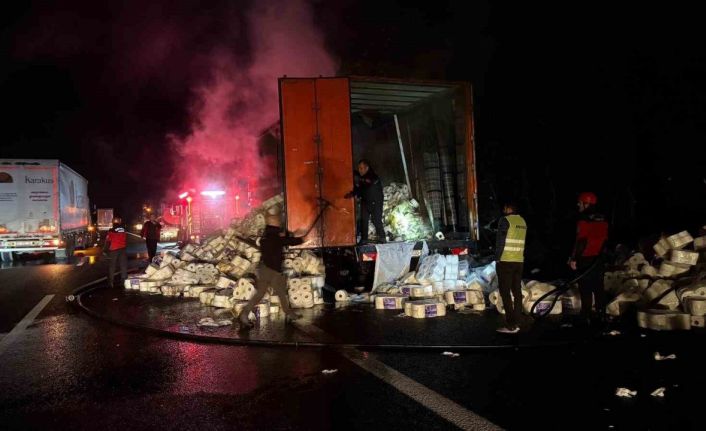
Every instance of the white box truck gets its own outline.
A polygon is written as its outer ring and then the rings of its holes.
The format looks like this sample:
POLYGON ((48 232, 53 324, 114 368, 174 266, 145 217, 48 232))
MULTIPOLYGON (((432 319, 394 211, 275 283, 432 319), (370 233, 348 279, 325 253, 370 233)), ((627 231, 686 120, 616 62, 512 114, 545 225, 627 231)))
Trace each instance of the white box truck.
POLYGON ((89 201, 87 190, 88 184, 86 179, 58 160, 0 159, 0 253, 3 260, 12 260, 15 253, 53 252, 58 257, 72 256, 74 248, 83 248, 91 244, 89 201))

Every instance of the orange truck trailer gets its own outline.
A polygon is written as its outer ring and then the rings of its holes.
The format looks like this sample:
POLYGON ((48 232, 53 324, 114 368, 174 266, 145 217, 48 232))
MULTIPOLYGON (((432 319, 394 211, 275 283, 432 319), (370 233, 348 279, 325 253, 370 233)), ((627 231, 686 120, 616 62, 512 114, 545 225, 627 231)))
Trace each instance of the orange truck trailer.
MULTIPOLYGON (((467 253, 474 247, 479 235, 471 86, 468 82, 425 81, 352 76, 329 78, 281 78, 279 82, 281 134, 282 138, 281 152, 287 227, 290 231, 305 229, 315 223, 302 248, 348 248, 356 245, 356 202, 343 196, 353 188, 355 163, 362 158, 368 159, 385 186, 394 182, 408 185, 412 197, 419 203, 422 216, 436 235, 427 243, 431 249, 449 249, 457 253, 467 253), (331 204, 317 221, 323 201, 331 204)), ((366 260, 374 260, 374 247, 357 247, 358 256, 366 260)))

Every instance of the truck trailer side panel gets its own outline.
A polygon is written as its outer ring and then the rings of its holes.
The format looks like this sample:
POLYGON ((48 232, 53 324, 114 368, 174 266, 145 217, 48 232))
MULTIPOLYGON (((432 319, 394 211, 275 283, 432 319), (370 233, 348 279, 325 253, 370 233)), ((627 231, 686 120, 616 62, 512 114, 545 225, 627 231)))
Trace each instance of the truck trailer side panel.
POLYGON ((53 235, 59 232, 59 203, 56 192, 58 185, 58 165, 57 161, 35 160, 7 160, 0 165, 0 235, 12 237, 27 237, 41 235, 53 235))
POLYGON ((352 157, 350 134, 350 105, 348 79, 344 78, 316 79, 301 79, 285 78, 280 80, 280 100, 281 110, 287 228, 292 231, 307 229, 314 224, 302 247, 306 248, 348 246, 355 244, 355 214, 352 200, 347 200, 342 197, 353 188, 352 157), (314 225, 321 208, 320 197, 332 204, 322 215, 318 222, 314 225))
POLYGON ((61 231, 86 230, 89 223, 89 211, 88 184, 85 178, 78 174, 67 166, 59 163, 59 181, 58 188, 59 194, 61 231))

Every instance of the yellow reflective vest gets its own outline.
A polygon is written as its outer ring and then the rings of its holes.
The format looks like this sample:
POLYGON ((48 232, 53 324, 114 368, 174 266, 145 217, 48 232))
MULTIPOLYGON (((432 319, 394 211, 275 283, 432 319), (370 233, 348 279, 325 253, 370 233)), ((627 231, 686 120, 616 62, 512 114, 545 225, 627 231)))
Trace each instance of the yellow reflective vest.
POLYGON ((500 255, 500 261, 507 262, 524 262, 524 258, 525 242, 527 230, 527 225, 525 221, 521 216, 513 214, 505 217, 505 219, 509 225, 507 231, 502 252, 500 255))

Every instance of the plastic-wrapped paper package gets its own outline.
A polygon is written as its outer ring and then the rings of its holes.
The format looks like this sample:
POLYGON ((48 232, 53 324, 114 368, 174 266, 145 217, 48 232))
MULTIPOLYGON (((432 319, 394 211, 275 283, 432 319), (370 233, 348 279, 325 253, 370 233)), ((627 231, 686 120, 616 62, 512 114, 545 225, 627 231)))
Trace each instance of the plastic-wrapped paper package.
POLYGON ((205 290, 212 289, 215 287, 211 286, 198 285, 196 286, 192 286, 188 287, 188 291, 185 286, 185 288, 184 297, 195 298, 200 298, 200 294, 205 290))
POLYGON ((404 285, 414 284, 418 284, 418 282, 416 278, 416 271, 411 271, 404 276, 399 280, 399 284, 404 285))
POLYGON ((663 261, 660 267, 659 271, 659 275, 665 277, 669 277, 679 275, 688 272, 691 268, 691 266, 673 262, 667 261, 663 261))
POLYGON ((233 291, 232 287, 227 289, 223 289, 217 290, 211 303, 212 306, 219 308, 232 308, 232 301, 233 291))
POLYGON ((443 281, 445 273, 446 260, 445 256, 437 254, 427 256, 423 259, 417 271, 416 278, 421 281, 423 280, 434 281, 443 281))
POLYGON ((687 231, 683 231, 679 233, 668 237, 667 241, 672 249, 681 249, 685 247, 689 244, 693 242, 693 238, 687 231))
POLYGON ((424 300, 410 301, 405 303, 405 314, 411 317, 420 319, 427 318, 441 317, 446 315, 446 305, 443 301, 439 301, 434 299, 424 300))
POLYGON ((455 265, 451 264, 447 264, 445 267, 445 271, 444 280, 457 280, 459 277, 459 268, 458 264, 455 265))
POLYGON ((157 280, 167 280, 171 278, 174 273, 174 268, 170 265, 165 265, 167 266, 161 268, 152 274, 149 275, 150 279, 157 280))
POLYGON ((125 280, 124 285, 126 289, 131 290, 139 290, 140 288, 140 282, 147 279, 147 275, 145 274, 141 274, 139 275, 129 275, 127 279, 125 280))
POLYGON ((176 284, 165 284, 160 287, 160 290, 163 296, 172 297, 176 297, 181 295, 186 285, 176 284))
POLYGON ((416 287, 420 287, 420 285, 410 284, 406 284, 408 285, 403 285, 399 287, 399 294, 410 297, 412 294, 412 290, 416 287))
POLYGON ((216 283, 216 287, 219 288, 233 288, 237 286, 238 282, 234 280, 224 276, 220 276, 217 281, 216 283))
POLYGON ((140 285, 139 290, 142 292, 147 292, 149 293, 158 292, 160 287, 165 283, 163 280, 144 279, 140 281, 140 285))
POLYGON ((698 262, 699 254, 698 252, 683 250, 672 250, 670 260, 671 262, 686 265, 693 266, 698 262))
POLYGON ((460 260, 458 266, 458 278, 460 279, 464 279, 464 280, 468 277, 470 269, 469 262, 466 260, 460 260))
POLYGON ((206 289, 201 292, 199 296, 199 298, 200 302, 204 305, 209 306, 211 305, 215 297, 217 290, 218 289, 213 288, 211 289, 206 289))
MULTIPOLYGON (((539 300, 544 295, 556 289, 556 287, 550 284, 531 280, 526 283, 523 289, 523 298, 533 301, 539 300)), ((553 295, 544 299, 553 300, 553 295)))
POLYGON ((406 296, 399 294, 397 295, 382 294, 376 295, 375 302, 375 309, 403 309, 405 301, 408 300, 406 296))
POLYGON ((691 317, 689 314, 677 311, 665 310, 646 310, 637 312, 638 327, 655 330, 687 330, 691 329, 691 317))
POLYGON ((163 267, 170 264, 176 260, 180 260, 177 257, 170 253, 165 253, 160 264, 159 263, 159 267, 163 267))
POLYGON ((453 290, 445 292, 445 300, 448 305, 471 305, 474 303, 473 301, 476 297, 473 291, 461 290, 453 290))
POLYGON ((651 284, 649 288, 643 294, 645 299, 649 302, 654 302, 657 298, 662 297, 659 301, 659 304, 668 307, 671 311, 679 307, 679 299, 674 291, 664 294, 671 289, 672 282, 665 280, 658 280, 651 284))
POLYGON ((433 296, 435 292, 433 286, 416 286, 412 288, 410 296, 416 298, 424 298, 433 296))
POLYGON ((148 276, 150 276, 157 272, 160 268, 159 266, 154 264, 151 264, 147 266, 145 270, 145 274, 148 276))
POLYGON ((550 315, 555 315, 562 314, 562 301, 557 300, 552 309, 553 298, 549 298, 549 299, 537 302, 533 300, 527 300, 523 302, 524 312, 529 313, 536 302, 537 304, 535 309, 535 313, 544 314, 548 309, 550 315))
POLYGON ((644 265, 641 269, 640 273, 643 275, 647 276, 654 277, 658 276, 658 270, 654 267, 650 265, 644 265))
POLYGON ((476 268, 476 272, 480 277, 481 279, 487 283, 491 283, 492 281, 496 279, 496 262, 492 262, 492 263, 482 267, 476 268))
POLYGON ((666 238, 661 238, 653 247, 653 248, 657 256, 662 257, 664 257, 669 251, 671 247, 669 243, 666 238))
POLYGON ((289 294, 290 304, 292 308, 310 308, 314 306, 314 298, 312 292, 293 292, 289 294))

